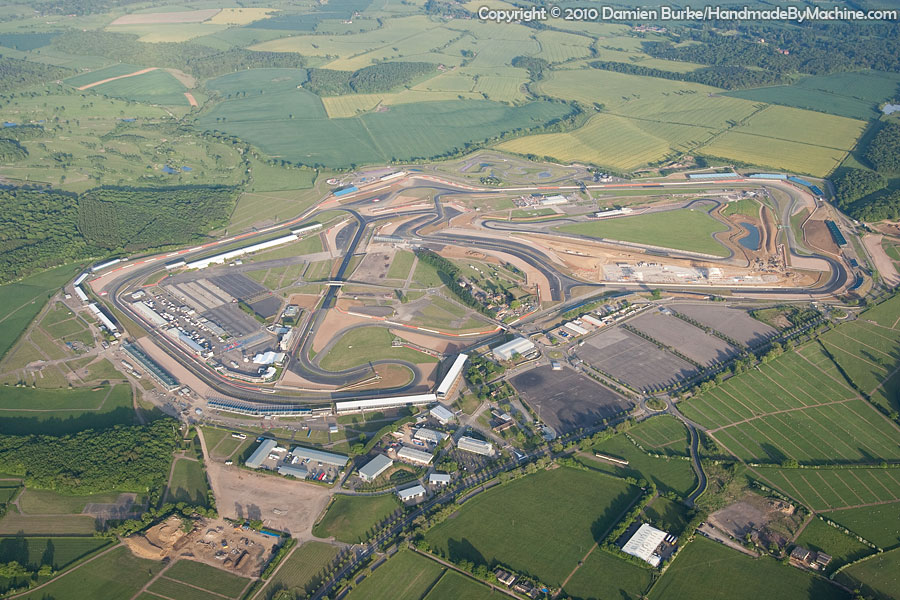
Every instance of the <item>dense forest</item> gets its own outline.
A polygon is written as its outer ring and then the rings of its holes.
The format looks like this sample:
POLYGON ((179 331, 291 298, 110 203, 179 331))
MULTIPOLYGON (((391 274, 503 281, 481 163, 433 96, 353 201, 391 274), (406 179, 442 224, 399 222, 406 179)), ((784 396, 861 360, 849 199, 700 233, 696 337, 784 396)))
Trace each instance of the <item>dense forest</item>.
POLYGON ((366 67, 353 72, 324 69, 309 69, 308 74, 308 81, 304 84, 305 88, 320 96, 332 96, 356 93, 380 93, 387 92, 404 85, 419 77, 435 70, 435 65, 431 63, 419 62, 393 62, 378 64, 366 67))
POLYGON ((0 190, 0 205, 4 206, 0 214, 0 283, 9 281, 31 273, 41 268, 55 266, 70 260, 85 258, 91 254, 87 244, 76 227, 78 220, 78 199, 76 195, 64 192, 21 189, 0 190))
POLYGON ((891 122, 885 124, 871 141, 865 153, 865 157, 879 172, 900 173, 900 123, 891 122))
POLYGON ((887 182, 879 173, 862 169, 847 169, 833 179, 838 207, 845 210, 856 201, 885 187, 887 182))
POLYGON ((142 492, 160 488, 166 480, 175 444, 177 421, 165 417, 143 426, 119 426, 104 430, 89 430, 59 437, 37 435, 21 436, 0 436, 0 470, 5 473, 23 477, 26 485, 33 488, 48 489, 70 494, 87 494, 112 491, 127 491, 142 492))
POLYGON ((850 207, 848 213, 852 217, 859 220, 867 222, 875 222, 885 220, 900 220, 900 190, 890 192, 886 192, 871 199, 859 202, 850 207))
POLYGON ((519 68, 523 68, 527 70, 531 79, 536 81, 542 78, 544 73, 549 67, 549 62, 541 58, 525 56, 517 56, 512 59, 511 64, 514 67, 519 68))
POLYGON ((69 15, 81 15, 101 13, 107 12, 113 9, 140 3, 144 0, 39 0, 31 4, 31 8, 37 12, 46 14, 69 15))
POLYGON ((28 156, 28 152, 26 148, 22 146, 19 142, 13 139, 0 138, 0 162, 10 162, 22 159, 28 156))
POLYGON ((19 87, 27 86, 64 78, 74 74, 71 70, 60 67, 0 56, 0 93, 5 93, 19 87))
POLYGON ((594 68, 635 75, 646 76, 697 83, 725 89, 736 89, 784 83, 785 79, 782 75, 767 71, 750 69, 740 66, 725 65, 701 68, 696 70, 682 73, 641 66, 636 64, 605 61, 595 61, 588 64, 594 68))
POLYGON ((678 29, 678 42, 695 41, 701 44, 674 44, 666 42, 647 42, 643 44, 645 51, 653 57, 712 65, 729 65, 759 68, 782 74, 796 72, 817 75, 851 70, 866 69, 900 72, 900 23, 836 23, 810 22, 794 26, 782 26, 751 22, 728 22, 729 35, 723 35, 711 24, 700 27, 686 27, 678 29))
POLYGON ((5 208, 0 213, 0 283, 8 282, 38 270, 71 261, 106 255, 121 250, 131 251, 192 242, 213 228, 224 225, 236 201, 237 189, 225 186, 184 186, 169 188, 96 188, 79 195, 51 190, 16 189, 0 190, 0 204, 5 208))
POLYGON ((305 66, 305 59, 299 54, 287 52, 260 52, 241 49, 217 50, 208 46, 187 42, 164 42, 148 43, 140 42, 137 35, 100 31, 71 31, 54 38, 51 46, 57 50, 74 54, 83 54, 86 48, 91 48, 91 54, 102 56, 122 62, 148 66, 179 68, 199 78, 208 78, 251 68, 278 67, 293 68, 305 66))
POLYGON ((78 228, 88 244, 105 249, 131 251, 189 242, 213 228, 225 225, 236 200, 237 189, 225 186, 184 186, 152 189, 105 187, 89 190, 79 197, 78 228))

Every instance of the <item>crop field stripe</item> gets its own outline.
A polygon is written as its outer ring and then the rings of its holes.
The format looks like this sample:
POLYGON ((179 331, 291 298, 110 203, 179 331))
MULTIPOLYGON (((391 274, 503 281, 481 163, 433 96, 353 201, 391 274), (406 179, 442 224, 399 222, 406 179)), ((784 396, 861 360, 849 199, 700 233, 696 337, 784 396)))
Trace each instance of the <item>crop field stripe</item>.
MULTIPOLYGON (((884 482, 881 478, 873 476, 871 472, 866 471, 867 477, 869 477, 870 481, 873 485, 873 487, 876 482, 886 493, 888 498, 895 499, 897 498, 898 494, 897 490, 892 490, 886 486, 884 482)), ((890 477, 888 470, 884 470, 885 476, 890 477)), ((859 477, 857 473, 853 474, 859 477)), ((883 498, 880 495, 879 498, 883 498)))
POLYGON ((800 475, 801 479, 814 490, 827 506, 835 506, 836 504, 834 500, 830 501, 825 498, 820 492, 827 490, 843 505, 850 505, 821 475, 818 471, 814 471, 814 473, 824 485, 815 485, 809 481, 805 474, 800 475))
POLYGON ((747 406, 729 393, 726 389, 720 389, 714 388, 710 394, 711 398, 718 401, 721 408, 726 409, 734 414, 737 418, 728 419, 724 413, 711 403, 709 403, 710 408, 724 417, 730 422, 740 421, 754 416, 760 413, 759 408, 755 411, 751 408, 747 406), (746 410, 748 414, 743 414, 735 408, 733 402, 728 402, 728 398, 722 398, 719 392, 728 396, 746 410))
MULTIPOLYGON (((851 340, 860 346, 865 347, 874 352, 887 358, 893 358, 883 350, 870 345, 859 339, 846 334, 845 331, 840 328, 836 328, 834 331, 836 336, 840 336, 846 339, 851 340)), ((887 340, 892 343, 896 343, 896 340, 887 340)))
MULTIPOLYGON (((800 437, 806 441, 810 441, 798 430, 802 424, 809 428, 808 433, 813 436, 818 440, 819 444, 813 443, 812 448, 828 448, 837 452, 838 451, 831 439, 839 439, 841 438, 822 439, 813 427, 821 424, 818 419, 807 412, 800 413, 801 417, 788 422, 779 416, 775 416, 785 427, 789 431, 800 437), (805 424, 804 421, 810 421, 805 424)), ((843 445, 851 452, 850 457, 845 454, 841 454, 841 458, 852 459, 857 453, 845 440, 840 440, 843 445)))
MULTIPOLYGON (((829 441, 822 438, 811 428, 807 431, 803 431, 799 426, 804 423, 794 420, 788 421, 780 415, 773 415, 774 420, 781 424, 784 427, 776 429, 783 435, 793 443, 793 440, 798 438, 813 448, 834 448, 833 444, 829 443, 829 441), (784 430, 790 433, 785 435, 784 430)), ((811 454, 807 448, 806 455, 811 454)), ((805 413, 801 413, 805 417, 809 417, 805 413)), ((853 449, 848 447, 851 451, 853 449)))
MULTIPOLYGON (((872 497, 867 502, 874 502, 882 500, 882 497, 877 494, 856 474, 854 469, 849 469, 843 474, 854 478, 868 493, 872 497)), ((856 486, 847 486, 858 495, 859 495, 860 488, 856 486)), ((835 474, 840 478, 840 473, 835 474)), ((845 482, 841 478, 841 482, 845 482)))
POLYGON ((827 339, 820 338, 820 342, 827 347, 828 350, 834 354, 841 354, 849 356, 854 360, 865 363, 867 365, 878 371, 886 372, 886 370, 883 366, 875 364, 868 360, 863 358, 832 344, 827 339))
POLYGON ((800 387, 794 387, 792 391, 771 377, 767 372, 763 372, 762 375, 778 388, 802 405, 810 406, 808 405, 818 404, 818 399, 813 396, 800 387), (802 394, 806 396, 808 400, 804 401, 798 394, 802 394), (794 393, 795 391, 799 393, 794 393))
POLYGON ((703 398, 691 398, 690 401, 680 403, 679 409, 687 415, 691 419, 706 427, 711 427, 714 425, 714 421, 707 416, 701 409, 701 406, 706 407, 706 402, 701 399, 703 398))
POLYGON ((831 374, 820 368, 800 354, 798 360, 788 367, 797 378, 800 381, 810 382, 815 381, 817 385, 822 384, 829 386, 829 391, 834 394, 841 393, 845 394, 849 397, 853 397, 857 394, 845 384, 846 382, 835 380, 831 374))
MULTIPOLYGON (((738 435, 743 438, 746 437, 738 430, 721 430, 714 433, 718 437, 725 436, 735 444, 745 451, 747 456, 751 457, 756 456, 762 457, 767 454, 764 450, 760 453, 753 452, 738 439, 738 435)), ((733 451, 729 450, 729 451, 741 460, 741 455, 733 451)), ((770 457, 774 459, 776 457, 770 457)))
MULTIPOLYGON (((829 411, 834 412, 837 407, 829 406, 821 406, 819 407, 813 407, 810 412, 803 415, 811 422, 808 426, 824 425, 821 420, 825 420, 832 427, 825 426, 824 429, 831 432, 842 431, 849 434, 846 427, 835 423, 828 413, 829 411)), ((832 440, 839 440, 851 453, 849 456, 845 453, 840 452, 833 442, 824 442, 822 448, 829 448, 840 455, 840 457, 849 460, 859 460, 861 457, 859 451, 854 449, 850 444, 842 439, 841 436, 834 436, 832 440)), ((842 421, 847 424, 846 416, 842 421)), ((851 439, 855 439, 853 435, 848 435, 851 439)), ((848 404, 851 401, 842 401, 848 404)))
POLYGON ((777 471, 776 474, 780 476, 785 483, 781 485, 775 485, 783 490, 789 495, 799 500, 804 504, 815 510, 811 502, 805 497, 791 480, 785 475, 784 471, 777 471), (789 488, 794 491, 793 495, 787 488, 789 488))
MULTIPOLYGON (((878 411, 868 403, 862 400, 851 404, 857 404, 863 407, 859 414, 848 405, 849 410, 866 422, 877 428, 878 425, 887 429, 884 433, 887 440, 894 440, 896 435, 900 433, 900 428, 890 419, 878 411), (871 417, 871 421, 865 415, 860 413, 868 413, 871 417)), ((895 443, 890 447, 896 447, 899 445, 895 443)))
MULTIPOLYGON (((890 442, 890 436, 887 443, 883 440, 877 440, 873 435, 873 431, 866 429, 858 423, 852 422, 846 415, 834 414, 833 418, 823 414, 834 426, 836 430, 841 430, 849 434, 850 439, 863 445, 873 456, 883 459, 892 459, 898 457, 897 444, 890 442), (878 445, 881 451, 874 449, 872 445, 878 445), (838 422, 847 423, 847 426, 839 425, 838 422)), ((861 400, 848 401, 845 408, 860 420, 876 429, 875 424, 869 421, 852 409, 852 404, 861 402, 865 408, 870 408, 868 404, 861 400)), ((833 412, 833 407, 825 407, 822 412, 829 411, 833 412)), ((877 432, 884 435, 883 431, 877 432)))
POLYGON ((822 471, 817 471, 819 477, 827 487, 833 491, 842 501, 844 505, 849 505, 853 503, 848 498, 850 497, 843 494, 839 490, 847 492, 853 496, 855 496, 859 503, 866 503, 874 500, 868 500, 859 495, 854 486, 850 486, 841 476, 840 472, 836 471, 832 473, 833 478, 837 480, 842 487, 838 487, 832 484, 835 482, 829 482, 821 472, 822 471))
POLYGON ((773 444, 777 448, 783 448, 785 443, 789 444, 799 451, 800 455, 791 457, 800 460, 804 455, 808 455, 808 450, 801 446, 795 441, 798 437, 805 442, 809 441, 797 432, 792 431, 791 427, 774 415, 774 419, 786 427, 788 432, 795 433, 797 437, 786 434, 783 430, 776 428, 769 419, 757 419, 747 424, 757 431, 773 444), (781 443, 778 442, 779 438, 783 440, 781 443))
POLYGON ((759 407, 748 394, 753 392, 752 386, 743 386, 733 385, 731 386, 723 386, 721 389, 722 393, 732 398, 734 401, 743 406, 750 412, 750 416, 755 416, 769 412, 759 407))
POLYGON ((747 378, 741 382, 743 385, 739 387, 738 385, 732 386, 732 391, 737 392, 738 388, 742 391, 748 402, 753 402, 757 409, 756 414, 766 414, 794 406, 790 403, 778 405, 768 398, 773 397, 777 398, 780 395, 771 393, 771 381, 767 379, 765 374, 756 371, 747 373, 747 378), (770 389, 769 393, 764 395, 757 388, 770 389), (747 385, 748 381, 752 385, 747 385))

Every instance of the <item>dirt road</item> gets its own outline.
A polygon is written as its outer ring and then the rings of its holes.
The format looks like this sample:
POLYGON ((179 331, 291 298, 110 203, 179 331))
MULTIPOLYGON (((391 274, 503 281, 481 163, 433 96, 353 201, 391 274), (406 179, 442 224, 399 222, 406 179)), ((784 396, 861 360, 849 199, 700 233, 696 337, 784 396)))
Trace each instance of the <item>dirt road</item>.
POLYGON ((77 90, 81 91, 113 81, 136 76, 156 70, 157 66, 136 71, 135 72, 105 79, 82 86, 78 87, 77 90))

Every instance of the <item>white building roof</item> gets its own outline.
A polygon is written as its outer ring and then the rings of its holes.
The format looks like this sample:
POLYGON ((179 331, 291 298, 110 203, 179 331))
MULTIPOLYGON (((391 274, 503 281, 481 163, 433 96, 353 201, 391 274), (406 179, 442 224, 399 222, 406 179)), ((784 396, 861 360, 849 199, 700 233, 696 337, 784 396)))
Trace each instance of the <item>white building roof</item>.
POLYGON ((298 465, 282 465, 277 468, 277 472, 282 475, 288 476, 289 475, 301 479, 305 479, 308 475, 308 470, 306 467, 298 465))
POLYGON ((361 468, 359 470, 359 474, 361 478, 367 481, 373 480, 393 465, 393 460, 383 454, 377 454, 374 458, 361 468))
POLYGON ((266 438, 262 441, 257 448, 245 462, 245 466, 252 468, 259 468, 259 467, 271 451, 277 446, 277 442, 275 440, 266 438))
POLYGON ((568 322, 564 324, 564 327, 577 334, 578 335, 584 335, 588 333, 588 330, 587 330, 573 322, 568 322))
MULTIPOLYGON (((652 558, 655 551, 664 540, 668 533, 655 528, 648 524, 644 523, 640 527, 622 548, 623 552, 637 557, 651 564, 654 564, 652 558)), ((660 560, 656 559, 655 563, 658 564, 660 560)))
POLYGON ((233 258, 249 253, 269 248, 297 240, 298 236, 294 234, 290 234, 285 236, 251 245, 193 261, 186 264, 187 268, 192 269, 204 269, 212 264, 223 263, 233 258))
POLYGON ((355 412, 402 406, 427 404, 436 400, 436 394, 423 394, 419 395, 414 395, 362 400, 344 401, 335 402, 336 412, 355 412))
POLYGON ((432 442, 436 444, 450 436, 446 433, 437 431, 423 427, 416 430, 413 436, 416 439, 428 441, 432 442))
POLYGON ((529 340, 523 337, 518 337, 494 348, 492 352, 495 357, 504 360, 511 359, 513 355, 518 354, 523 355, 532 351, 536 348, 535 344, 529 340))
POLYGON ((492 455, 494 451, 492 444, 488 442, 467 436, 463 436, 458 440, 457 445, 459 449, 464 450, 483 455, 492 455))
POLYGON ((420 496, 425 494, 426 492, 425 488, 421 484, 416 484, 416 485, 402 490, 398 490, 398 495, 401 500, 406 500, 420 496))
POLYGON ((454 417, 453 413, 448 409, 441 404, 437 404, 437 405, 430 409, 430 414, 442 423, 450 422, 454 417))
POLYGON ((283 362, 285 358, 285 353, 281 352, 268 351, 255 355, 252 363, 264 365, 269 365, 283 362))
POLYGON ((588 323, 597 327, 601 327, 605 324, 601 320, 589 314, 584 314, 581 318, 583 321, 588 323))
POLYGON ((450 474, 438 473, 436 472, 429 475, 429 483, 434 484, 438 483, 442 484, 446 484, 450 482, 451 478, 450 474))
POLYGON ((439 397, 445 396, 453 386, 460 375, 468 358, 468 354, 459 354, 450 369, 437 388, 436 393, 439 397))
POLYGON ((155 326, 166 325, 168 322, 161 315, 151 308, 145 302, 141 301, 133 304, 133 306, 137 312, 155 326))
POLYGON ((335 466, 342 467, 349 461, 347 456, 299 446, 292 449, 291 454, 298 456, 302 459, 310 459, 310 461, 314 461, 335 466))
POLYGON ((432 454, 407 446, 402 446, 397 453, 398 458, 404 459, 413 462, 423 464, 430 464, 433 458, 432 454))

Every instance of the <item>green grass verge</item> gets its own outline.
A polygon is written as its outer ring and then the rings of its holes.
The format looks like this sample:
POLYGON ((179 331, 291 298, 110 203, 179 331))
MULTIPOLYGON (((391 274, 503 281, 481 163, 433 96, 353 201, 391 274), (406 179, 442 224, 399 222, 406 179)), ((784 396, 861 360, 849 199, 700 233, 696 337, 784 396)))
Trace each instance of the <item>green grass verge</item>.
POLYGON ((381 521, 389 517, 399 506, 399 502, 394 494, 389 493, 375 496, 352 496, 337 494, 327 509, 324 517, 313 528, 313 534, 318 537, 325 538, 333 537, 339 541, 347 543, 359 543, 365 541, 376 525, 381 521))

